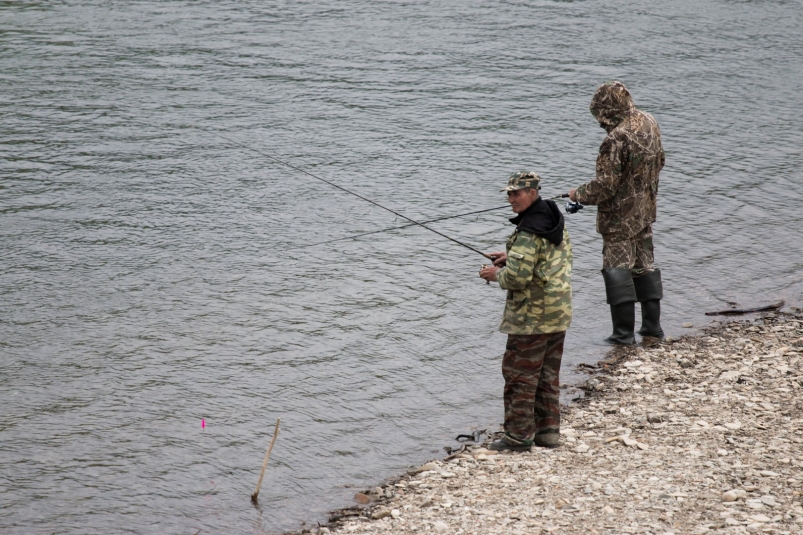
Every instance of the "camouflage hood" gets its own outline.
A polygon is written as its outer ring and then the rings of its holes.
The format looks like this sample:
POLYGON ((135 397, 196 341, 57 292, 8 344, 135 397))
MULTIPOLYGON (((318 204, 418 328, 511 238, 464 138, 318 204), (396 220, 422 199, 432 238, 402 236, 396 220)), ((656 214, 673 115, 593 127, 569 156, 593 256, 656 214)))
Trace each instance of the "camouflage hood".
POLYGON ((527 210, 513 218, 510 219, 511 223, 516 224, 518 230, 530 232, 548 240, 555 246, 559 246, 563 239, 563 232, 565 224, 564 218, 559 209, 554 201, 549 201, 539 197, 527 210))
POLYGON ((592 99, 590 110, 601 126, 609 132, 621 122, 635 107, 630 93, 626 87, 621 82, 615 81, 605 83, 598 88, 592 99))

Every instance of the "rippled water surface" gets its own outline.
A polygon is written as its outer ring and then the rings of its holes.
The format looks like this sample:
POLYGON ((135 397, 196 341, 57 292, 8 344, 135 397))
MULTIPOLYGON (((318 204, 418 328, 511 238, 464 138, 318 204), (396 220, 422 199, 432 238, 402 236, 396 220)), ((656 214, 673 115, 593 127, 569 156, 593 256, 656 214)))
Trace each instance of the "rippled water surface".
MULTIPOLYGON (((498 424, 502 417, 500 360, 505 336, 497 332, 505 293, 475 277, 483 258, 421 229, 398 230, 352 241, 309 245, 403 223, 395 216, 237 145, 243 142, 420 220, 505 204, 499 190, 511 170, 534 169, 544 177, 544 195, 563 192, 593 176, 595 153, 604 135, 588 112, 589 99, 600 82, 616 77, 629 85, 638 105, 656 116, 662 129, 668 162, 661 178, 655 253, 665 277, 664 327, 677 336, 682 322, 706 323, 703 311, 726 307, 727 300, 751 305, 781 298, 799 306, 803 300, 803 121, 803 5, 800 1, 534 2, 457 2, 376 2, 4 2, 0 4, 0 166, 0 528, 6 533, 254 533, 281 531, 324 519, 326 510, 349 504, 353 492, 436 455, 459 433, 498 424), (277 416, 283 423, 256 510, 248 500, 277 416)), ((567 341, 564 378, 572 380, 571 365, 600 358, 609 321, 599 269, 601 245, 590 209, 567 218, 575 249, 575 320, 567 341)), ((498 250, 511 229, 506 210, 434 224, 438 230, 485 250, 498 250)))

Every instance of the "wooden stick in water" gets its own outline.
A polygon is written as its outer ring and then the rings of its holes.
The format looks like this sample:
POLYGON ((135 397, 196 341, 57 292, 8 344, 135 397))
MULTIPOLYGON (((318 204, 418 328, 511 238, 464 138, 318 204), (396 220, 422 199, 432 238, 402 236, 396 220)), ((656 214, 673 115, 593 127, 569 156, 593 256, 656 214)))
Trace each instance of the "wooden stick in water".
POLYGON ((276 439, 279 433, 280 418, 278 418, 275 425, 275 430, 265 457, 262 466, 260 475, 257 483, 255 492, 251 496, 251 501, 256 505, 258 496, 261 486, 266 468, 268 464, 272 449, 273 449, 276 439))

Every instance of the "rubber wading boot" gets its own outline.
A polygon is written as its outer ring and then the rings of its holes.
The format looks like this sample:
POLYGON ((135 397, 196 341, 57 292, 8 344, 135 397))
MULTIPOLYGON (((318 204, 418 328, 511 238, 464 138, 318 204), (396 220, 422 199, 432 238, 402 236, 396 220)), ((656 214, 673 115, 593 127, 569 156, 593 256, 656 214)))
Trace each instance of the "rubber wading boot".
POLYGON ((603 277, 605 282, 607 302, 610 306, 611 315, 613 326, 613 333, 605 341, 612 344, 623 345, 630 345, 635 344, 635 336, 634 332, 635 322, 635 303, 637 298, 631 270, 626 268, 607 268, 602 270, 603 277))
POLYGON ((660 324, 660 301, 663 296, 662 282, 660 270, 657 269, 633 279, 637 298, 641 305, 642 323, 638 333, 643 336, 648 336, 658 338, 664 338, 664 333, 660 324))

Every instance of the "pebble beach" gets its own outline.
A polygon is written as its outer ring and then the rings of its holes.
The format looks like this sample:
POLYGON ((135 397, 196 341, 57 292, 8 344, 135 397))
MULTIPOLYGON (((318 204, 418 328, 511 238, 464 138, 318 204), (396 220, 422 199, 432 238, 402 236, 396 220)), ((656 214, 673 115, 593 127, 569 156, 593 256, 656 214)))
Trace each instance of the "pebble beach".
POLYGON ((615 350, 588 372, 583 397, 562 409, 561 445, 554 449, 533 448, 532 452, 495 454, 482 444, 467 445, 446 458, 433 460, 373 488, 356 493, 355 506, 331 513, 329 524, 305 529, 299 533, 410 534, 597 534, 774 533, 780 535, 803 533, 803 323, 800 308, 788 313, 768 313, 758 318, 718 321, 694 335, 615 350))

